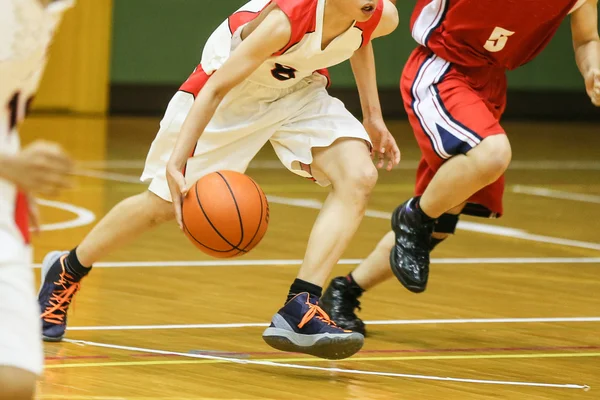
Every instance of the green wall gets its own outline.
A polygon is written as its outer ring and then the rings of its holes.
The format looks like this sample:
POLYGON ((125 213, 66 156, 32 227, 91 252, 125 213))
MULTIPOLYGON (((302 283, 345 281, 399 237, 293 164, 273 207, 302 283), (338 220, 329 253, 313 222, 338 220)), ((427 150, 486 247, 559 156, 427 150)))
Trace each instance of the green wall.
MULTIPOLYGON (((113 84, 177 85, 183 82, 200 60, 203 44, 213 30, 233 11, 243 4, 246 0, 116 0, 114 4, 114 17, 111 80, 113 84)), ((566 22, 548 48, 534 62, 510 74, 510 84, 513 89, 541 90, 546 89, 583 90, 583 85, 574 61, 568 24, 566 22)), ((379 86, 396 88, 403 64, 416 44, 409 35, 408 22, 414 1, 400 0, 401 25, 393 35, 375 41, 379 86)), ((348 62, 331 70, 335 87, 355 86, 348 62)))

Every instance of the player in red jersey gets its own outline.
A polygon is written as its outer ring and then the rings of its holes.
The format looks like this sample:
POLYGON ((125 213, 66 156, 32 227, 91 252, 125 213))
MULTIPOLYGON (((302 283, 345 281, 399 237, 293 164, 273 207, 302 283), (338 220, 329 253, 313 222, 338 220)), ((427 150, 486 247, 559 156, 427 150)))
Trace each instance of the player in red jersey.
POLYGON ((394 275, 412 292, 419 293, 426 289, 429 272, 429 255, 431 250, 454 232, 460 214, 488 217, 502 216, 503 175, 511 160, 511 147, 507 136, 499 121, 506 104, 506 70, 512 70, 532 60, 543 50, 565 18, 570 14, 576 62, 584 79, 587 93, 594 105, 600 106, 600 42, 598 34, 597 0, 418 0, 411 21, 412 36, 420 45, 413 52, 404 68, 401 80, 401 92, 405 108, 423 155, 417 171, 416 195, 393 212, 392 231, 385 236, 365 261, 347 276, 334 278, 322 299, 322 305, 339 326, 365 333, 364 323, 354 314, 362 293, 394 275))
POLYGON ((322 185, 332 184, 332 190, 312 230, 303 264, 282 309, 273 317, 271 326, 263 333, 264 340, 277 349, 292 350, 327 358, 345 358, 362 348, 364 336, 336 327, 318 305, 323 285, 358 227, 377 177, 377 170, 370 157, 370 142, 374 144, 377 154, 388 156, 388 169, 399 162, 400 153, 382 118, 378 97, 371 39, 392 33, 398 23, 397 9, 387 0, 251 0, 224 21, 214 32, 205 45, 201 63, 171 100, 148 155, 142 179, 151 183, 148 191, 125 200, 110 211, 77 248, 69 252, 52 252, 45 258, 42 269, 43 285, 39 296, 45 340, 60 341, 65 332, 67 309, 83 278, 100 258, 160 223, 175 219, 181 224, 181 200, 193 182, 211 172, 223 169, 244 172, 254 156, 267 142, 271 143, 279 158, 288 169, 301 176, 313 179, 322 185), (326 68, 348 60, 352 63, 363 107, 364 125, 354 118, 341 102, 327 94, 326 68), (68 278, 58 283, 57 276, 62 273, 68 278))

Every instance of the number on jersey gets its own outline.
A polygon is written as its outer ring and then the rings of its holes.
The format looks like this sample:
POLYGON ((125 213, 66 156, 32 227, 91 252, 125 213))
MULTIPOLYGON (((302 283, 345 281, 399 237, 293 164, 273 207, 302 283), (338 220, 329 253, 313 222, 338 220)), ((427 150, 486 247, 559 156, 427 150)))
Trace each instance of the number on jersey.
POLYGON ((291 67, 286 66, 276 63, 275 68, 271 70, 273 77, 281 81, 287 81, 285 80, 295 79, 297 70, 291 67))

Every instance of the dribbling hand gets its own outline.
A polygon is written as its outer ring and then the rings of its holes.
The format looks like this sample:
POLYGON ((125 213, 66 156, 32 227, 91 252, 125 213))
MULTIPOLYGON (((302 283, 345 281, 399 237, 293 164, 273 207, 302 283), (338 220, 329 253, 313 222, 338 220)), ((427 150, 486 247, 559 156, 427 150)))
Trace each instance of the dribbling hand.
POLYGON ((183 230, 182 206, 183 200, 189 190, 182 172, 174 166, 170 164, 167 167, 167 171, 166 175, 169 188, 171 195, 173 205, 175 209, 176 220, 180 229, 183 230))

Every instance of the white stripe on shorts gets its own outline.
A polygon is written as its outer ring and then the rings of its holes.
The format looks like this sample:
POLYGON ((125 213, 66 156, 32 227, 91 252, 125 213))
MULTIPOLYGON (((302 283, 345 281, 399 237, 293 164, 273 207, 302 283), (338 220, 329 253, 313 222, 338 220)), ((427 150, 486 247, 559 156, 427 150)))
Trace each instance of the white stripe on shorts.
POLYGON ((455 154, 445 148, 443 139, 440 132, 437 127, 439 126, 449 133, 457 139, 473 147, 480 143, 481 139, 456 122, 444 107, 435 87, 441 80, 450 67, 450 63, 435 55, 431 55, 421 66, 412 87, 413 103, 412 107, 424 130, 432 142, 435 152, 442 158, 446 159, 450 158, 455 154))
POLYGON ((412 31, 412 35, 415 40, 422 45, 426 45, 426 41, 430 34, 432 32, 438 27, 441 22, 449 0, 432 0, 428 5, 424 7, 414 24, 412 31))

